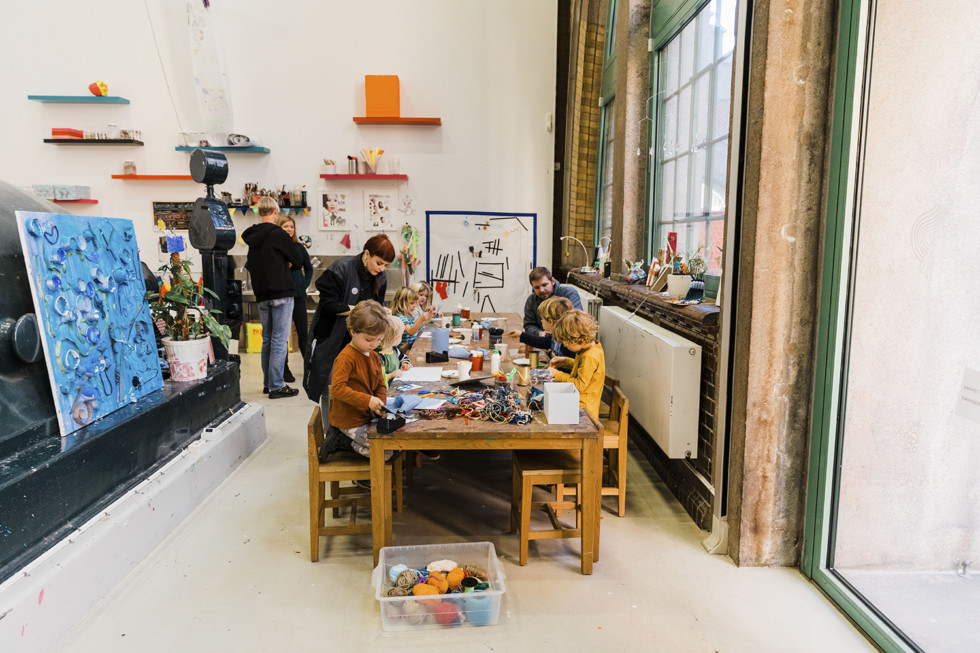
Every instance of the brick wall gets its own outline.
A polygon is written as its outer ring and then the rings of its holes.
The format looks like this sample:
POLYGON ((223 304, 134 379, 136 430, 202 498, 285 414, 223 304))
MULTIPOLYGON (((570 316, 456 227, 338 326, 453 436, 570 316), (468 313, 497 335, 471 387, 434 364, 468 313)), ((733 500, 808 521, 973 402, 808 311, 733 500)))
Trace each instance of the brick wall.
POLYGON ((714 465, 722 463, 723 452, 716 458, 714 448, 716 424, 718 418, 717 401, 717 375, 720 340, 720 313, 714 305, 680 308, 666 303, 662 296, 643 287, 602 279, 596 274, 585 274, 570 272, 567 281, 586 289, 602 298, 604 305, 619 306, 632 311, 638 307, 637 314, 647 320, 688 339, 702 347, 698 437, 698 457, 689 461, 669 458, 638 423, 630 419, 630 440, 644 455, 672 493, 699 527, 705 530, 710 530, 714 496, 710 487, 714 465))
POLYGON ((599 103, 602 65, 605 38, 605 26, 591 20, 582 20, 578 26, 578 51, 573 53, 575 70, 571 149, 566 155, 570 166, 567 202, 567 213, 564 233, 582 240, 590 250, 593 245, 593 229, 595 213, 596 190, 598 186, 597 174, 600 114, 599 103))

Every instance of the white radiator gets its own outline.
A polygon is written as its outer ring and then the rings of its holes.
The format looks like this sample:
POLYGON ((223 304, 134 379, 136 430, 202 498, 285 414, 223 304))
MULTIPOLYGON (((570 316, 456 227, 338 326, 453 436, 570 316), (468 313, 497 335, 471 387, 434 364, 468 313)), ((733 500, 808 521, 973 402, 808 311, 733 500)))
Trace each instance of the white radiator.
POLYGON ((600 318, 600 310, 603 304, 602 299, 595 295, 577 286, 571 285, 579 294, 583 310, 587 312, 598 322, 600 318))
POLYGON ((701 347, 682 337, 618 307, 602 307, 600 314, 600 341, 604 351, 607 374, 619 380, 623 390, 629 400, 629 412, 670 458, 697 458, 700 386, 701 347))

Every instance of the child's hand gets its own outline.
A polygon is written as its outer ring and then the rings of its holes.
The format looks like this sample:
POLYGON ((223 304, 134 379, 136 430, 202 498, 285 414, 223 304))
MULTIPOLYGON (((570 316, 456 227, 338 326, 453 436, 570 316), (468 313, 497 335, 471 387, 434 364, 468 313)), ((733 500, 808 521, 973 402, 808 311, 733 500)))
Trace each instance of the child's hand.
POLYGON ((514 329, 508 331, 504 333, 504 336, 512 338, 519 338, 522 332, 519 330, 514 329))
POLYGON ((402 362, 401 366, 401 370, 405 370, 405 371, 409 370, 412 366, 411 362, 407 360, 406 360, 402 362))
POLYGON ((555 377, 559 370, 555 367, 548 367, 546 369, 551 378, 555 377))
POLYGON ((553 356, 549 362, 549 368, 556 368, 563 364, 566 360, 566 357, 560 356, 553 356))
POLYGON ((389 373, 389 380, 400 377, 402 374, 401 370, 397 369, 389 373))
POLYGON ((369 409, 373 412, 380 415, 384 414, 386 410, 386 406, 384 402, 378 397, 372 396, 369 402, 369 409))

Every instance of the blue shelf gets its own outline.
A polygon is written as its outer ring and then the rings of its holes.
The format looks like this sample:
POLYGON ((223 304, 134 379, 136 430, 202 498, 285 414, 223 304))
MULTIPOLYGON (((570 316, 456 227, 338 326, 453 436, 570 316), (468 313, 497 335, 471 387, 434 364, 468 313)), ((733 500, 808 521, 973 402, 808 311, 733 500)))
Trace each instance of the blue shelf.
POLYGON ((264 154, 270 152, 269 148, 258 146, 248 146, 244 147, 228 146, 178 146, 174 148, 177 151, 191 152, 198 149, 222 152, 264 154))
POLYGON ((63 103, 86 104, 130 104, 130 100, 122 97, 114 96, 96 96, 92 95, 86 96, 69 96, 47 95, 27 95, 28 99, 45 103, 63 103))

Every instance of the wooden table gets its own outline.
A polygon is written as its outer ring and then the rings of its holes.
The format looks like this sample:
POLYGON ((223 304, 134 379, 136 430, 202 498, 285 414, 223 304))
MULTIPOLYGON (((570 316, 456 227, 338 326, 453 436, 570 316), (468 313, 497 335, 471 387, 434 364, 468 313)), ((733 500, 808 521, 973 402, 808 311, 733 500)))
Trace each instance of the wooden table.
MULTIPOLYGON (((384 456, 386 451, 423 450, 474 450, 557 449, 578 450, 582 452, 582 489, 581 568, 583 574, 591 574, 593 564, 598 558, 597 545, 601 496, 601 475, 602 443, 599 426, 581 409, 578 425, 548 425, 540 411, 534 411, 534 422, 521 426, 470 419, 467 425, 465 418, 425 420, 418 420, 391 434, 378 434, 373 426, 369 433, 371 472, 374 563, 378 564, 380 548, 392 544, 391 503, 383 498, 390 497, 391 488, 384 485, 384 456)), ((414 366, 425 366, 416 359, 430 349, 430 338, 418 338, 409 355, 414 366)), ((501 367, 506 373, 512 367, 511 361, 520 345, 517 339, 504 338, 509 350, 507 360, 501 367)), ((509 328, 520 328, 522 318, 515 314, 506 314, 509 328)), ((457 359, 451 359, 448 363, 432 365, 447 369, 455 368, 457 359)), ((429 389, 446 389, 445 384, 430 384, 429 389)), ((485 331, 480 344, 486 349, 488 341, 485 331)), ((502 314, 482 314, 482 317, 497 316, 502 314)), ((483 370, 489 372, 489 360, 483 370)))

